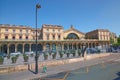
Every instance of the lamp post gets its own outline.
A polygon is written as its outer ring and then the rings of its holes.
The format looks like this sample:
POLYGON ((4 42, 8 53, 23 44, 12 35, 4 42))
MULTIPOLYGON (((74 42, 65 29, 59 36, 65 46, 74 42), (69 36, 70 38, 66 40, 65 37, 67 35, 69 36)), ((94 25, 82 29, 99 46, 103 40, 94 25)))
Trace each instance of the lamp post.
POLYGON ((38 4, 36 4, 36 49, 35 62, 35 74, 38 74, 38 61, 37 48, 37 44, 38 46, 37 41, 37 10, 42 7, 38 4))
POLYGON ((82 46, 82 57, 85 57, 86 55, 86 49, 87 47, 84 43, 82 46))

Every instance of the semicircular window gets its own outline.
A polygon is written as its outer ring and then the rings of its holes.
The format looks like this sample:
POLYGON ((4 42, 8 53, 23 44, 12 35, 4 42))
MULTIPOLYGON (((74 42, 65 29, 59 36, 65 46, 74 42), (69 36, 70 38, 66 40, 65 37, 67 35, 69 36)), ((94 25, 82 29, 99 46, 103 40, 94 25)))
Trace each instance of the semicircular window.
POLYGON ((69 35, 68 33, 67 39, 79 39, 78 35, 74 33, 70 33, 69 35))

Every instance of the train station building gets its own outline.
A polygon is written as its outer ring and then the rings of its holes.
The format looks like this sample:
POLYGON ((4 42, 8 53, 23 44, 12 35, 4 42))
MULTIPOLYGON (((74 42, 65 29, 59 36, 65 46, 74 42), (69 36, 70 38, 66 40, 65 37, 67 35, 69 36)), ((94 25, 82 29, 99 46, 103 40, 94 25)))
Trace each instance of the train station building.
MULTIPOLYGON (((63 26, 55 25, 51 25, 43 24, 42 27, 37 29, 38 48, 38 51, 50 51, 54 50, 57 51, 75 49, 81 49, 83 45, 87 46, 89 48, 94 48, 98 46, 105 47, 111 46, 110 45, 110 39, 111 35, 110 34, 111 32, 107 29, 98 29, 85 33, 78 30, 73 27, 75 26, 70 26, 69 29, 66 30, 65 31, 63 26)), ((35 51, 36 29, 29 26, 17 25, 1 24, 0 27, 0 52, 3 52, 8 54, 14 52, 19 52, 24 53, 30 51, 35 51)), ((112 36, 116 42, 116 37, 112 35, 112 36)))

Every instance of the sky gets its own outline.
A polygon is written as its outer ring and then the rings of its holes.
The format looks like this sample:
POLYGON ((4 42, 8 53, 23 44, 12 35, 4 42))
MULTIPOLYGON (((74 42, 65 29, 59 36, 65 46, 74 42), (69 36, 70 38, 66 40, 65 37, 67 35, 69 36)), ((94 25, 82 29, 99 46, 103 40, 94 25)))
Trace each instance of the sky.
POLYGON ((36 5, 38 2, 41 6, 41 8, 37 10, 38 12, 38 28, 41 28, 43 24, 46 24, 59 25, 63 26, 65 30, 69 29, 71 25, 73 25, 75 29, 85 33, 96 29, 107 29, 117 34, 117 36, 120 35, 120 0, 0 0, 0 24, 4 24, 19 25, 31 26, 31 27, 35 28, 35 13, 36 5))

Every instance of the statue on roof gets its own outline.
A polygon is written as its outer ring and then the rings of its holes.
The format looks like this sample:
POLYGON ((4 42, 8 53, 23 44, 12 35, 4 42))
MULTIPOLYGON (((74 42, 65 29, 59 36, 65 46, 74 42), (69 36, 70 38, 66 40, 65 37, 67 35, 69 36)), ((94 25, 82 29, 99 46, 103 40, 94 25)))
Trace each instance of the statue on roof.
POLYGON ((72 24, 70 28, 74 28, 74 26, 72 24))

